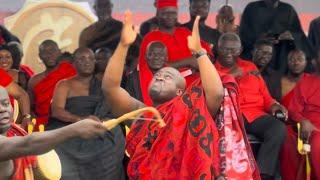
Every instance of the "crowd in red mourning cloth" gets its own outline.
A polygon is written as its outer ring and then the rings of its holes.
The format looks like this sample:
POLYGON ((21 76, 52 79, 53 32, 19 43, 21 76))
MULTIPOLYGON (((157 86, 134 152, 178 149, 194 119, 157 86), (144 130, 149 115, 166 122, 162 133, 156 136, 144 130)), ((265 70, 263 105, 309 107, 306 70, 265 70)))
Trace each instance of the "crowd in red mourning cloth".
POLYGON ((63 52, 59 45, 49 37, 39 45, 39 56, 45 67, 43 71, 37 74, 23 62, 23 40, 5 27, 0 25, 0 155, 0 179, 27 180, 37 179, 35 171, 38 167, 37 156, 54 148, 61 162, 61 179, 83 180, 100 179, 195 179, 208 180, 212 179, 253 180, 320 180, 320 75, 320 16, 311 22, 308 35, 303 30, 294 6, 280 0, 256 0, 248 3, 241 13, 240 23, 236 24, 232 5, 228 4, 221 7, 216 16, 217 27, 211 27, 205 23, 215 1, 207 0, 189 0, 190 21, 184 23, 178 22, 178 4, 184 0, 155 0, 156 14, 140 25, 140 32, 134 25, 132 12, 126 12, 122 22, 112 17, 112 8, 116 1, 108 0, 94 0, 94 7, 98 20, 83 30, 79 37, 79 47, 73 52, 63 52), (166 126, 160 127, 152 113, 141 114, 130 123, 122 123, 107 131, 101 123, 147 106, 152 106, 158 110, 166 126), (31 134, 31 130, 38 131, 41 124, 47 132, 31 134))

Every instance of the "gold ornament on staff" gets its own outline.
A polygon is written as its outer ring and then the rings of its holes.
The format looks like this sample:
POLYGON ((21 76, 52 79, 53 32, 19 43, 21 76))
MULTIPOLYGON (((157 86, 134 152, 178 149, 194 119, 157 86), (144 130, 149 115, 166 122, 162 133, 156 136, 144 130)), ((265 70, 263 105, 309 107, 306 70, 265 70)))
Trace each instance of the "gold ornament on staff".
POLYGON ((103 125, 109 130, 110 130, 121 123, 127 120, 134 120, 138 119, 145 120, 149 120, 151 119, 143 118, 136 118, 139 116, 143 113, 146 112, 152 112, 156 119, 154 121, 158 122, 160 127, 164 127, 166 125, 161 116, 158 110, 152 107, 144 107, 146 108, 142 108, 123 115, 120 117, 119 118, 110 120, 103 122, 103 125))
POLYGON ((306 159, 306 180, 310 180, 311 178, 311 166, 309 158, 309 154, 311 150, 311 147, 309 143, 309 140, 305 141, 305 142, 300 138, 301 132, 301 124, 299 123, 297 124, 298 132, 298 138, 297 147, 298 151, 301 155, 305 155, 306 159))

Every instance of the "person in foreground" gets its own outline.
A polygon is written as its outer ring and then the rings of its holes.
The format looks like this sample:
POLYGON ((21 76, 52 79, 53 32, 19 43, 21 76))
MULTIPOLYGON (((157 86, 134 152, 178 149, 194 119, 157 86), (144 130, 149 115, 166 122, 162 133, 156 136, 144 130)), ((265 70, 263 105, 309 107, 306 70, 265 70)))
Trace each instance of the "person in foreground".
MULTIPOLYGON (((224 95, 224 89, 220 78, 215 68, 201 46, 198 26, 200 17, 197 17, 195 21, 192 36, 188 36, 188 45, 191 51, 196 55, 196 59, 199 66, 201 81, 197 80, 190 87, 186 89, 186 82, 178 70, 170 67, 164 67, 154 74, 153 78, 149 86, 149 92, 150 96, 154 102, 154 106, 159 110, 166 124, 162 129, 154 121, 137 121, 131 126, 131 130, 127 138, 127 149, 131 159, 128 166, 128 175, 130 179, 175 179, 179 178, 196 179, 219 179, 241 177, 249 180, 253 177, 254 168, 249 159, 249 155, 244 142, 242 134, 236 137, 231 137, 235 132, 233 128, 229 129, 226 145, 222 142, 219 152, 219 132, 213 119, 218 114, 224 95), (233 149, 233 145, 240 153, 237 159, 228 153, 233 149), (232 144, 227 140, 235 138, 238 144, 232 144), (233 162, 232 164, 226 162, 233 162)), ((103 81, 103 90, 112 108, 112 112, 117 116, 119 116, 145 106, 143 103, 130 96, 125 90, 120 87, 121 78, 124 67, 126 54, 131 43, 135 40, 137 33, 132 24, 132 16, 130 12, 126 12, 125 16, 124 25, 120 42, 106 69, 103 81)), ((146 117, 150 116, 146 113, 146 117)))
POLYGON ((36 157, 32 155, 42 154, 52 149, 57 145, 69 139, 80 137, 86 139, 102 135, 107 131, 105 127, 101 123, 88 119, 83 120, 66 127, 51 131, 47 131, 42 133, 34 133, 30 135, 16 125, 12 123, 12 119, 13 113, 8 94, 4 88, 0 86, 0 158, 0 180, 33 180, 33 168, 36 168, 36 157))

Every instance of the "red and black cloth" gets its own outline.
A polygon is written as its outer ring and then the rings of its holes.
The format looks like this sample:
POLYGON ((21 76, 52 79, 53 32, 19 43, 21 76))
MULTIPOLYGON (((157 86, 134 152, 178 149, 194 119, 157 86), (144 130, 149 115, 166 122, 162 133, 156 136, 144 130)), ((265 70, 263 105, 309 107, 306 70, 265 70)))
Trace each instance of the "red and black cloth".
POLYGON ((216 119, 213 119, 207 108, 203 89, 199 80, 195 81, 192 85, 188 87, 184 94, 173 99, 172 100, 157 107, 167 125, 161 129, 156 122, 150 121, 137 121, 133 124, 130 132, 127 138, 127 150, 131 157, 128 168, 128 175, 130 179, 212 179, 220 175, 228 177, 242 177, 248 179, 259 179, 259 174, 246 138, 242 122, 238 110, 236 85, 232 79, 228 78, 224 80, 226 87, 226 95, 220 111, 216 119))

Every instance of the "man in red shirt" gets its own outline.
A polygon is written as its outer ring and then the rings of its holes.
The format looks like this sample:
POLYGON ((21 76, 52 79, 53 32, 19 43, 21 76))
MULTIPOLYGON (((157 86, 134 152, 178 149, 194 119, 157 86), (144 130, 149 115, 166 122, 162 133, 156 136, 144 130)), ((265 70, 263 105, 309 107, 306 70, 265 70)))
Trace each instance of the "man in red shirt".
MULTIPOLYGON (((191 31, 186 28, 176 26, 177 22, 178 13, 177 0, 157 0, 157 16, 159 28, 145 35, 142 42, 140 48, 139 65, 140 70, 142 68, 140 66, 146 63, 146 57, 147 47, 149 43, 155 41, 159 41, 163 43, 167 48, 168 54, 168 65, 178 69, 186 79, 188 85, 190 84, 199 77, 198 66, 195 59, 192 54, 188 47, 187 37, 191 35, 191 31)), ((209 52, 211 51, 209 45, 203 42, 203 47, 209 52)), ((145 81, 142 76, 140 78, 140 82, 145 81)))
POLYGON ((295 121, 301 123, 301 137, 305 142, 309 142, 311 146, 311 164, 312 168, 311 172, 313 177, 310 179, 320 179, 320 117, 320 95, 318 92, 320 89, 320 50, 317 59, 314 64, 318 73, 305 77, 303 81, 299 81, 293 91, 294 93, 288 109, 289 111, 290 118, 295 121))
POLYGON ((226 33, 220 37, 218 45, 218 60, 215 65, 218 71, 222 74, 231 74, 235 77, 239 87, 239 95, 240 109, 243 114, 243 116, 246 120, 245 125, 247 133, 253 134, 263 141, 258 153, 257 161, 259 166, 262 179, 272 179, 275 174, 276 167, 277 165, 279 152, 286 136, 286 129, 284 124, 272 116, 279 110, 287 116, 287 110, 271 97, 265 84, 258 70, 253 63, 240 59, 239 56, 242 50, 241 43, 239 36, 233 33, 226 33))

